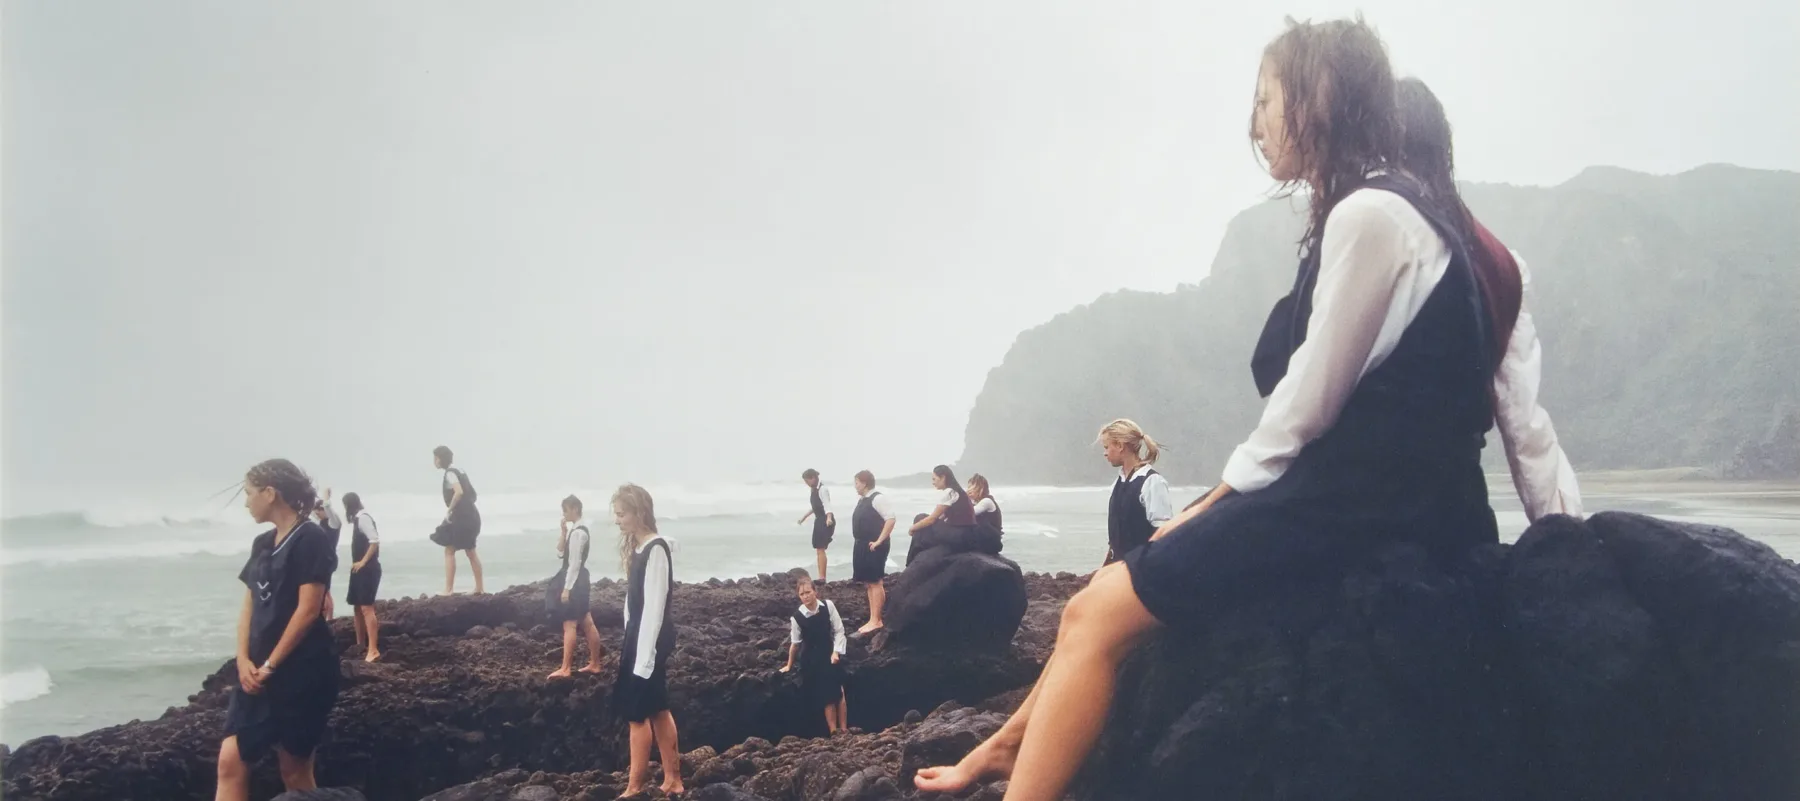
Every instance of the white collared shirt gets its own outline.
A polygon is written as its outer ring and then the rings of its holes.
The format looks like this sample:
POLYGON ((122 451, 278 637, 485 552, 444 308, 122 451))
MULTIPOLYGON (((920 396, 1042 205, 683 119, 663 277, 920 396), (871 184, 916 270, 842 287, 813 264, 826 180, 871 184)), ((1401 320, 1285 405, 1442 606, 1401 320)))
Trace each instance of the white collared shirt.
MULTIPOLYGON (((811 618, 821 610, 829 613, 832 626, 834 639, 833 646, 835 651, 840 655, 847 655, 847 638, 841 617, 835 605, 830 600, 819 600, 818 610, 810 610, 803 604, 799 606, 798 611, 804 617, 811 618)), ((798 622, 790 619, 790 641, 793 645, 802 643, 802 635, 798 622)))

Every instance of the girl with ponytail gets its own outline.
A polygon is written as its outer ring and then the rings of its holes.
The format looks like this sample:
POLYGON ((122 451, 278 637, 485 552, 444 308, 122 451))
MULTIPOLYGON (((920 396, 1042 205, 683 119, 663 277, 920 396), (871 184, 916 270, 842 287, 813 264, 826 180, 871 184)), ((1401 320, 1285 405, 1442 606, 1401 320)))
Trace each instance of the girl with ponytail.
POLYGON ((1103 565, 1110 565, 1149 541, 1155 530, 1174 516, 1168 482, 1152 467, 1161 452, 1158 444, 1131 419, 1115 419, 1100 430, 1098 440, 1102 445, 1107 462, 1120 471, 1114 483, 1108 509, 1108 550, 1103 565))

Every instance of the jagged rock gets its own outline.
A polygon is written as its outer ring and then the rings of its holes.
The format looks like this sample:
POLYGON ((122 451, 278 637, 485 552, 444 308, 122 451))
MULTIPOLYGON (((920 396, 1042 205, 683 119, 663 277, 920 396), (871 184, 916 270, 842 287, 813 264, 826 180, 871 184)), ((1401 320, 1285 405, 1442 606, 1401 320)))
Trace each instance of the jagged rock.
POLYGON ((1414 547, 1393 546, 1334 581, 1288 582, 1216 612, 1198 630, 1161 637, 1128 663, 1119 679, 1119 697, 1075 796, 1084 799, 1204 797, 1286 799, 1428 798, 1451 799, 1792 799, 1800 793, 1800 643, 1800 567, 1734 532, 1608 512, 1585 523, 1555 517, 1534 527, 1512 548, 1486 548, 1455 564, 1435 564, 1414 547))
POLYGON ((686 795, 690 801, 766 801, 766 799, 730 785, 714 785, 692 791, 686 795))
MULTIPOLYGON (((380 603, 385 660, 373 665, 351 658, 342 663, 343 690, 317 763, 317 778, 325 785, 355 787, 376 799, 414 799, 519 766, 553 773, 620 768, 629 749, 625 728, 607 709, 616 660, 621 583, 596 581, 591 606, 607 641, 603 675, 546 681, 560 648, 560 630, 526 633, 543 622, 542 587, 527 585, 486 596, 458 596, 380 603)), ((681 640, 669 663, 670 698, 685 747, 727 749, 742 743, 825 732, 822 713, 799 705, 798 677, 779 673, 790 614, 795 602, 786 576, 765 581, 741 580, 726 587, 678 584, 673 609, 681 640)), ((224 662, 185 706, 159 719, 102 729, 79 737, 38 739, 22 745, 0 764, 0 796, 71 801, 149 797, 169 801, 211 798, 227 694, 236 682, 235 664, 224 662)), ((857 642, 850 651, 848 693, 852 724, 875 731, 896 722, 910 709, 934 706, 950 698, 969 703, 1033 682, 1055 633, 1026 627, 1009 650, 963 655, 927 652, 902 645, 871 655, 857 642)), ((866 616, 866 596, 859 588, 828 586, 825 591, 852 622, 866 616)), ((270 797, 282 789, 272 758, 253 768, 252 796, 270 797)), ((1066 596, 1077 584, 1045 576, 1032 576, 1035 593, 1066 596)), ((733 781, 756 769, 739 754, 713 769, 733 781)), ((354 635, 347 619, 333 627, 340 645, 349 651, 354 635)))
POLYGON ((936 548, 923 552, 893 583, 884 616, 887 624, 886 642, 961 652, 1007 646, 1013 639, 1026 612, 1028 596, 1022 572, 1016 563, 1001 556, 974 552, 956 552, 948 548, 936 548))
POLYGON ((953 764, 1005 724, 1008 715, 984 712, 971 708, 942 709, 911 730, 905 737, 899 776, 912 776, 918 769, 934 765, 953 764))
POLYGON ((351 788, 319 788, 310 790, 284 792, 274 797, 271 801, 366 801, 365 796, 360 792, 351 788))

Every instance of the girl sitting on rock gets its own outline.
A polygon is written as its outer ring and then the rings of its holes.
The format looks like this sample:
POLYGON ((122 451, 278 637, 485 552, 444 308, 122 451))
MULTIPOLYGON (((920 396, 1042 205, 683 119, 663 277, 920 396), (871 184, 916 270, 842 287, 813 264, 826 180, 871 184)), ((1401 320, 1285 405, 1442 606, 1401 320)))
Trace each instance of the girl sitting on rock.
POLYGON ((973 503, 973 514, 975 525, 968 549, 997 555, 1003 548, 1003 515, 996 498, 993 497, 988 479, 978 472, 970 477, 965 493, 973 503))
POLYGON ((274 526, 254 539, 250 556, 238 578, 247 587, 238 624, 237 649, 238 687, 232 689, 218 762, 216 798, 222 801, 241 801, 249 797, 249 766, 275 751, 284 786, 289 792, 315 789, 314 756, 338 696, 339 664, 329 627, 320 614, 334 563, 325 531, 306 517, 315 509, 315 491, 309 478, 287 459, 274 459, 252 466, 244 479, 245 505, 255 522, 274 526))
POLYGON ((641 487, 628 484, 617 489, 610 504, 619 530, 619 555, 627 577, 627 594, 624 612, 624 636, 620 651, 620 666, 612 698, 615 710, 629 725, 631 758, 625 797, 641 793, 648 777, 651 746, 659 746, 665 778, 660 788, 668 795, 683 792, 677 727, 669 708, 667 693, 667 662, 676 645, 676 629, 669 611, 673 588, 671 551, 668 542, 658 534, 652 497, 641 487))
POLYGON ((948 465, 939 465, 933 468, 932 486, 940 493, 933 511, 928 514, 918 516, 907 532, 911 538, 906 564, 910 565, 926 550, 936 547, 964 548, 975 525, 974 505, 948 465))
POLYGON ((1256 428, 1228 459, 1221 482, 1199 502, 1160 527, 1148 542, 1101 569, 1064 609, 1054 651, 1031 694, 1004 727, 954 766, 921 769, 914 779, 920 789, 952 794, 981 778, 1008 776, 1007 801, 1050 801, 1061 798, 1096 742, 1114 694, 1119 663, 1150 635, 1165 628, 1187 633, 1257 588, 1301 576, 1334 576, 1391 543, 1416 543, 1439 559, 1454 559, 1472 545, 1499 539, 1481 467, 1482 439, 1494 421, 1498 369, 1492 310, 1517 304, 1518 277, 1484 288, 1478 281, 1455 206, 1401 171, 1401 128, 1396 106, 1397 86, 1382 42, 1362 20, 1291 24, 1264 51, 1249 131, 1275 181, 1306 187, 1311 210, 1293 290, 1271 313, 1252 359, 1253 377, 1268 403, 1256 428))
POLYGON ((844 692, 844 676, 840 661, 847 652, 847 636, 839 611, 831 601, 820 599, 811 578, 801 575, 796 578, 796 590, 800 605, 790 618, 790 647, 786 665, 780 669, 783 674, 792 670, 797 652, 801 658, 801 685, 803 701, 811 708, 823 709, 828 731, 834 734, 846 727, 847 705, 844 692))
POLYGON ((563 654, 561 668, 548 675, 550 679, 570 677, 578 630, 587 637, 589 660, 580 672, 595 674, 600 673, 601 649, 598 631, 590 611, 590 577, 586 566, 591 540, 589 527, 583 517, 583 504, 577 496, 570 495, 561 502, 560 534, 557 553, 562 565, 546 586, 546 611, 552 619, 561 623, 563 630, 563 654))

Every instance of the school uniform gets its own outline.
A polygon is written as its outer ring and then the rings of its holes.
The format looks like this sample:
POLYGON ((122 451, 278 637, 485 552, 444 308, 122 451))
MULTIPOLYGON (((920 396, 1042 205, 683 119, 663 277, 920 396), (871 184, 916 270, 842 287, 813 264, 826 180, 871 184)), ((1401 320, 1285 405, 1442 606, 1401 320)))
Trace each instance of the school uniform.
MULTIPOLYGON (((237 737, 239 751, 246 762, 256 762, 276 747, 300 758, 312 754, 323 739, 329 715, 338 697, 339 664, 328 625, 322 617, 312 619, 301 641, 276 667, 258 694, 252 695, 234 686, 228 705, 225 735, 237 737)), ((328 584, 332 572, 331 555, 324 529, 311 520, 303 520, 278 544, 275 530, 266 531, 253 541, 251 555, 238 576, 250 593, 249 657, 255 665, 262 666, 274 651, 298 608, 300 588, 306 584, 328 584)))
POLYGON ((854 548, 852 563, 852 581, 860 583, 880 582, 885 575, 887 560, 891 550, 893 538, 900 532, 891 532, 889 539, 872 550, 869 545, 879 540, 882 530, 887 523, 896 519, 890 500, 878 491, 872 490, 859 500, 852 515, 852 524, 854 548))
POLYGON ((444 469, 442 492, 449 514, 430 537, 435 544, 457 550, 474 550, 481 527, 481 519, 476 504, 476 491, 466 473, 453 467, 444 469), (463 491, 462 499, 452 507, 455 490, 460 485, 463 491))
POLYGON ((842 619, 835 605, 830 600, 820 600, 816 609, 810 610, 803 604, 790 617, 790 643, 802 646, 799 667, 803 700, 811 708, 821 708, 838 702, 843 697, 844 681, 843 665, 830 662, 833 652, 841 658, 847 654, 847 638, 842 619))
POLYGON ((832 512, 829 490, 821 486, 813 486, 810 491, 809 500, 813 516, 812 547, 817 550, 827 549, 835 534, 835 516, 832 512), (828 515, 831 519, 828 523, 828 515))
MULTIPOLYGON (((346 601, 353 606, 370 606, 375 603, 382 574, 379 550, 362 569, 354 571, 350 574, 346 601)), ((359 511, 352 522, 352 564, 361 562, 372 547, 379 544, 379 534, 375 520, 367 510, 359 511)))
POLYGON ((667 661, 676 644, 676 629, 669 612, 672 599, 672 560, 668 542, 660 536, 655 536, 635 549, 628 568, 628 587, 624 615, 624 636, 620 651, 620 666, 611 701, 619 717, 627 722, 642 722, 669 708, 667 696, 667 661))
MULTIPOLYGON (((948 507, 937 522, 926 528, 912 533, 906 564, 910 565, 925 551, 936 547, 967 548, 975 525, 974 506, 965 494, 954 488, 945 488, 937 498, 936 505, 948 507)), ((927 516, 922 514, 915 523, 927 516)))
POLYGON ((1173 517, 1173 507, 1166 479, 1148 464, 1142 464, 1128 475, 1122 471, 1115 481, 1109 502, 1108 515, 1108 537, 1109 547, 1105 564, 1112 564, 1126 554, 1147 542, 1157 529, 1173 517))
POLYGON ((1003 550, 1003 513, 996 499, 989 495, 973 505, 975 525, 970 534, 970 539, 967 545, 969 550, 985 553, 998 554, 1003 550))
POLYGON ((580 621, 590 612, 590 578, 586 565, 590 549, 590 532, 585 519, 571 525, 561 558, 561 569, 546 583, 546 611, 554 621, 580 621), (562 601, 562 594, 566 590, 570 597, 566 603, 562 601))
MULTIPOLYGON (((1235 597, 1287 581, 1333 577, 1390 542, 1415 542, 1435 556, 1454 559, 1469 547, 1499 539, 1481 467, 1483 437, 1496 418, 1497 367, 1491 325, 1466 250, 1442 210, 1424 201, 1415 181, 1389 173, 1369 178, 1330 211, 1320 239, 1298 269, 1294 291, 1272 310, 1251 363, 1257 387, 1269 400, 1257 428, 1231 455, 1221 478, 1237 491, 1181 526, 1123 556, 1137 597, 1152 614, 1172 628, 1202 623, 1235 597)), ((1534 474, 1524 480, 1532 486, 1556 483, 1534 474)))

